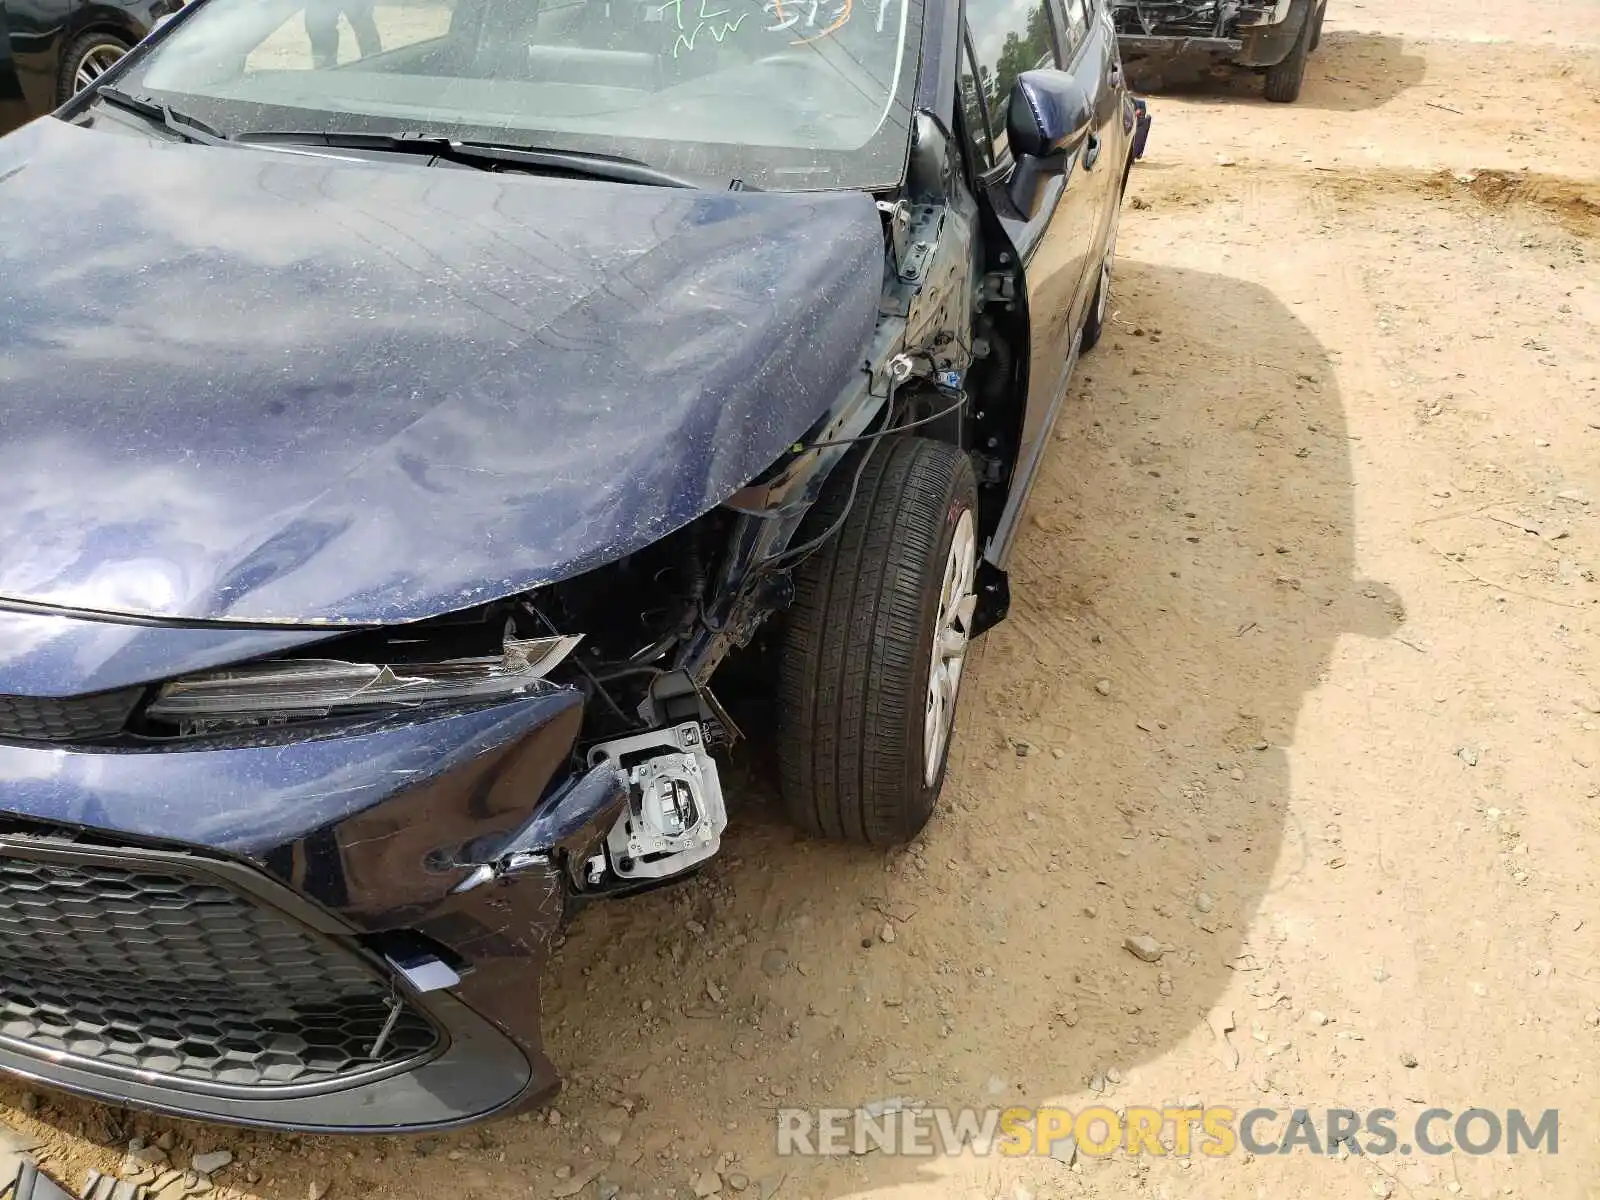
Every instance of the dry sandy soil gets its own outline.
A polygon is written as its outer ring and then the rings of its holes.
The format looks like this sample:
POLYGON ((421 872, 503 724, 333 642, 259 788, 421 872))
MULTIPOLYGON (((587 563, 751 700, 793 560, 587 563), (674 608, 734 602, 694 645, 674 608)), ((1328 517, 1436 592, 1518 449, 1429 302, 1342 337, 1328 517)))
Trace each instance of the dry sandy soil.
MULTIPOLYGON (((716 869, 682 890, 584 913, 561 949, 546 1006, 552 1053, 571 1080, 555 1114, 419 1141, 294 1139, 178 1125, 179 1152, 229 1147, 240 1160, 216 1181, 229 1200, 461 1198, 694 1194, 832 1198, 1543 1196, 1600 1196, 1600 828, 1600 241, 1600 6, 1593 0, 1333 2, 1327 33, 1298 106, 1265 105, 1253 79, 1154 98, 1155 131, 1124 221, 1112 333, 1081 370, 1016 555, 1013 616, 982 644, 964 706, 945 803, 920 843, 889 857, 799 841, 767 802, 748 804, 716 869), (1559 1155, 1127 1157, 1009 1160, 996 1157, 777 1159, 775 1107, 860 1104, 897 1096, 943 1105, 1204 1103, 1278 1107, 1560 1109, 1559 1155), (1125 953, 1124 938, 1147 934, 1170 947, 1157 965, 1125 953), (1231 1012, 1236 1066, 1214 1029, 1231 1012)), ((0 1120, 41 1141, 45 1163, 69 1179, 116 1164, 118 1139, 167 1125, 0 1085, 0 1120)))

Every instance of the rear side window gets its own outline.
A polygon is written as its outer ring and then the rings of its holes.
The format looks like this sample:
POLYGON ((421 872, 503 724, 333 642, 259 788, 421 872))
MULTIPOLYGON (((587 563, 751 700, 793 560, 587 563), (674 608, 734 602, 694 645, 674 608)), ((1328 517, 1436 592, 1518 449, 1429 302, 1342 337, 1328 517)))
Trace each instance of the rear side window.
POLYGON ((1061 65, 1055 34, 1046 0, 967 0, 968 25, 977 72, 977 84, 984 97, 993 156, 997 163, 1010 161, 1005 128, 1009 97, 1018 75, 1028 70, 1061 65))

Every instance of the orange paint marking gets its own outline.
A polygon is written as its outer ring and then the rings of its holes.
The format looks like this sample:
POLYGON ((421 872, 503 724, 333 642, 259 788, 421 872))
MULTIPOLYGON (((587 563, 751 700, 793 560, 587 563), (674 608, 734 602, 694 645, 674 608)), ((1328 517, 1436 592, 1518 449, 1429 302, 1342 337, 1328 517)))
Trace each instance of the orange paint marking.
MULTIPOLYGON (((853 0, 844 0, 844 6, 841 16, 831 25, 813 36, 793 41, 789 44, 796 46, 807 44, 829 37, 850 20, 853 12, 853 0)), ((781 5, 781 0, 774 0, 775 4, 781 5)))

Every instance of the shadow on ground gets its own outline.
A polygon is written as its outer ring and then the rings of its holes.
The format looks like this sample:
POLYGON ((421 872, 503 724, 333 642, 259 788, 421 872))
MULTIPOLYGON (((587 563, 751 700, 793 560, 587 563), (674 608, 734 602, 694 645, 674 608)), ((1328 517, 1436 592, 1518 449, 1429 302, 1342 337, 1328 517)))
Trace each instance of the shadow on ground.
MULTIPOLYGON (((1302 94, 1295 103, 1300 107, 1345 112, 1357 112, 1381 106, 1424 80, 1425 60, 1419 55, 1405 53, 1403 39, 1371 33, 1327 31, 1309 62, 1302 94)), ((1236 103, 1269 104, 1262 96, 1262 76, 1251 70, 1212 65, 1201 59, 1129 65, 1130 84, 1138 90, 1167 96, 1236 103)))
MULTIPOLYGON (((341 1141, 183 1128, 198 1150, 226 1146, 264 1178, 243 1195, 302 1200, 311 1181, 336 1182, 336 1196, 458 1198, 690 1194, 696 1180, 749 1178, 752 1196, 785 1179, 780 1198, 830 1196, 918 1181, 943 1184, 950 1161, 884 1155, 780 1160, 774 1151, 777 1109, 860 1105, 899 1096, 950 1107, 1085 1102, 1089 1077, 1114 1070, 1129 1080, 1104 1098, 1113 1105, 1162 1100, 1136 1094, 1138 1065, 1201 1035, 1281 857, 1307 853, 1285 820, 1291 783, 1285 757, 1302 703, 1341 634, 1384 635, 1401 616, 1394 598, 1353 578, 1352 480, 1344 418, 1328 355, 1306 326, 1266 289, 1227 276, 1121 262, 1112 333, 1086 362, 1060 420, 1013 564, 1013 616, 985 639, 965 699, 945 798, 930 830, 910 851, 886 855, 803 841, 782 825, 756 757, 742 756, 729 774, 756 797, 744 805, 725 852, 706 874, 680 888, 582 912, 557 956, 544 1003, 551 1055, 569 1077, 558 1124, 540 1115, 435 1138, 341 1141), (1170 948, 1156 965, 1124 951, 1124 937, 1147 934, 1170 948)), ((171 1126, 49 1097, 42 1116, 105 1141, 171 1126)), ((1028 1166, 1043 1178, 1064 1167, 1043 1159, 1028 1166)))

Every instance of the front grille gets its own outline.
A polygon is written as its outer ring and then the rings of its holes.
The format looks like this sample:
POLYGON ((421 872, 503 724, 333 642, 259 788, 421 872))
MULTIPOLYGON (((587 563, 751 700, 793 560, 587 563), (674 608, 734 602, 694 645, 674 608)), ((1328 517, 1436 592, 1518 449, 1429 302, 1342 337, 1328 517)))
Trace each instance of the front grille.
POLYGON ((65 742, 88 741, 112 737, 121 732, 130 714, 142 695, 143 688, 136 687, 84 696, 58 698, 0 695, 0 736, 20 739, 65 742))
POLYGON ((184 870, 185 857, 172 855, 154 864, 117 863, 116 856, 0 842, 0 1043, 29 1055, 76 1060, 76 1065, 114 1075, 151 1072, 172 1088, 257 1095, 261 1089, 324 1090, 362 1077, 403 1069, 435 1049, 439 1037, 428 1020, 404 1003, 347 948, 229 887, 222 876, 184 870))

